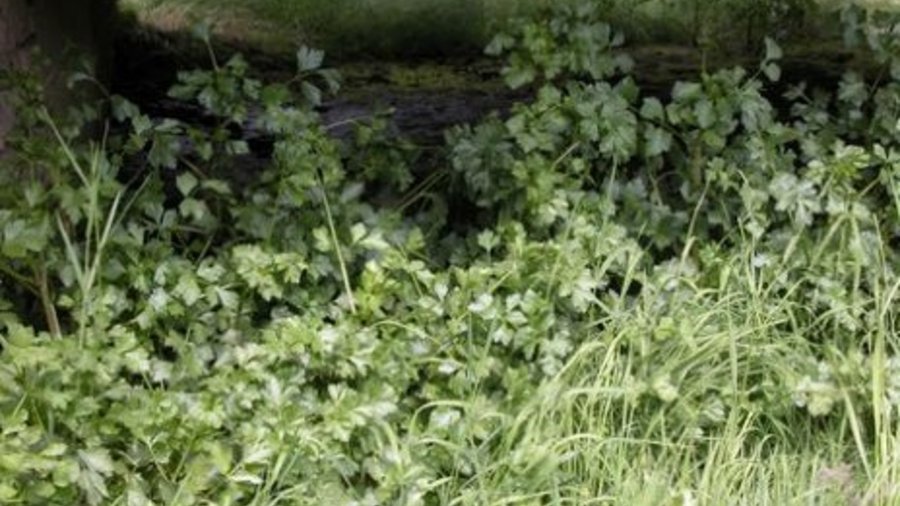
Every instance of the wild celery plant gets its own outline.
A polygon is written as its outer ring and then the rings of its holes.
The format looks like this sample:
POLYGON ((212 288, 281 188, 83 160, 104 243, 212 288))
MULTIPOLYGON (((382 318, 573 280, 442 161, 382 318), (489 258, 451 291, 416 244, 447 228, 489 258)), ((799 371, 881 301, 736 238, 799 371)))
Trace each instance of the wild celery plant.
MULTIPOLYGON (((60 238, 63 242, 68 264, 66 268, 74 279, 77 294, 81 297, 80 306, 73 316, 79 322, 78 339, 83 346, 87 329, 94 314, 95 288, 100 280, 104 251, 109 243, 114 225, 120 218, 120 206, 123 192, 119 189, 110 200, 100 189, 112 176, 104 170, 110 163, 103 158, 105 150, 102 146, 92 149, 87 167, 84 167, 50 117, 45 113, 46 120, 52 130, 87 197, 84 207, 83 239, 78 240, 72 235, 70 218, 57 211, 55 216, 60 238)), ((59 337, 60 328, 51 326, 51 333, 59 337)))
MULTIPOLYGON (((573 504, 808 504, 810 500, 851 504, 868 495, 882 494, 879 504, 889 504, 895 496, 885 478, 866 476, 873 437, 891 439, 898 427, 895 420, 867 435, 856 435, 851 427, 873 427, 857 409, 869 393, 856 388, 868 384, 866 368, 874 375, 883 370, 875 361, 859 370, 859 358, 832 351, 827 367, 837 370, 857 367, 855 382, 805 389, 803 374, 823 366, 816 361, 815 327, 792 327, 798 308, 792 297, 760 294, 770 281, 786 272, 761 273, 754 260, 758 253, 751 250, 731 256, 721 277, 713 288, 700 281, 701 273, 666 272, 660 281, 666 288, 631 301, 629 310, 609 316, 595 336, 576 349, 562 370, 543 384, 496 432, 498 440, 474 467, 484 469, 469 481, 470 488, 443 491, 446 504, 495 504, 507 499, 573 504), (797 404, 815 411, 822 402, 846 413, 822 427, 797 409, 797 404), (864 453, 853 456, 856 438, 866 442, 857 448, 864 453), (867 478, 856 484, 854 473, 867 478)), ((892 462, 884 462, 880 475, 893 473, 892 462)), ((877 394, 878 404, 886 404, 889 396, 883 390, 877 394)), ((458 439, 442 443, 447 448, 459 447, 458 439)), ((468 454, 460 450, 457 458, 464 460, 468 454)), ((896 458, 894 454, 882 453, 881 458, 896 458)))
MULTIPOLYGON (((240 186, 215 176, 216 159, 228 160, 227 146, 208 159, 177 142, 188 129, 176 122, 150 118, 120 98, 113 109, 132 130, 93 150, 56 123, 25 121, 18 157, 6 163, 33 177, 27 185, 10 184, 20 172, 0 171, 0 273, 0 502, 24 504, 482 505, 535 504, 892 504, 897 502, 900 359, 897 326, 900 211, 900 146, 883 110, 900 96, 894 80, 870 90, 848 75, 831 104, 795 89, 791 114, 776 111, 766 97, 768 83, 779 78, 779 47, 771 40, 759 69, 721 71, 675 85, 669 100, 643 96, 622 65, 593 72, 582 57, 609 50, 616 37, 605 27, 585 39, 531 26, 501 44, 540 86, 536 101, 517 106, 510 116, 449 133, 447 185, 426 180, 411 190, 421 203, 398 212, 372 203, 366 185, 383 173, 403 190, 405 164, 371 170, 357 152, 371 145, 338 146, 301 94, 263 93, 239 63, 182 75, 179 97, 198 101, 224 125, 252 107, 260 111, 259 125, 274 139, 272 167, 240 186), (152 170, 116 177, 118 162, 143 150, 152 170), (484 215, 476 223, 446 212, 450 200, 467 201, 484 215), (33 318, 44 299, 58 312, 59 332, 33 318), (44 269, 52 296, 44 298, 30 280, 44 269), (570 59, 544 60, 548 44, 570 59), (175 196, 164 192, 166 177, 175 177, 175 196)), ((562 10, 559 26, 601 27, 597 12, 562 10)), ((889 46, 875 45, 887 65, 894 61, 889 46)), ((393 164, 404 157, 371 157, 393 164)))

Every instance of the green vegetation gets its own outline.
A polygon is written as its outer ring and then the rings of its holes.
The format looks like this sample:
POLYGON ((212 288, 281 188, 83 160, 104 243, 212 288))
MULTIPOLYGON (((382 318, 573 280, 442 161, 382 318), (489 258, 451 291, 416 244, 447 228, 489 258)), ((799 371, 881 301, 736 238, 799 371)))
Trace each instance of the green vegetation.
POLYGON ((533 8, 537 2, 513 0, 484 1, 480 0, 339 0, 324 2, 318 0, 210 1, 125 0, 122 5, 126 11, 134 13, 140 21, 165 30, 185 28, 202 19, 214 19, 217 25, 217 34, 225 39, 238 40, 270 50, 289 50, 301 42, 326 48, 332 57, 387 56, 434 56, 480 52, 495 25, 503 20, 525 13, 521 3, 533 8))
MULTIPOLYGON (((508 26, 516 18, 541 14, 549 20, 554 6, 579 3, 567 0, 333 0, 326 2, 319 0, 122 0, 123 8, 144 23, 166 31, 186 29, 199 20, 215 19, 217 36, 272 51, 290 51, 300 43, 325 48, 330 55, 341 59, 478 55, 496 31, 508 26)), ((834 25, 822 22, 820 1, 812 0, 594 0, 602 19, 624 30, 630 41, 697 45, 710 49, 736 51, 752 50, 765 34, 783 39, 816 37, 829 32, 834 25)))
POLYGON ((205 28, 195 32, 210 49, 210 68, 181 73, 169 95, 204 110, 199 124, 148 116, 122 97, 108 97, 111 126, 98 144, 85 141, 81 129, 98 117, 90 104, 54 119, 41 104, 41 86, 33 76, 5 73, 21 116, 0 169, 0 504, 230 505, 720 505, 892 505, 900 501, 900 122, 900 48, 894 38, 900 18, 848 8, 841 14, 848 42, 862 44, 885 69, 877 83, 849 71, 833 92, 792 85, 778 110, 766 96, 780 79, 780 45, 768 38, 759 67, 726 69, 675 84, 668 98, 645 96, 629 76, 632 61, 615 49, 624 42, 593 3, 555 9, 551 22, 517 24, 491 42, 488 51, 505 59, 508 85, 535 87, 536 101, 447 133, 446 158, 425 175, 413 169, 416 150, 389 137, 380 118, 361 122, 346 145, 332 138, 313 107, 339 87, 321 52, 301 47, 295 77, 283 85, 257 81, 242 58, 215 53, 205 28), (248 125, 273 140, 272 164, 262 173, 229 180, 235 160, 252 149, 239 132, 248 125))

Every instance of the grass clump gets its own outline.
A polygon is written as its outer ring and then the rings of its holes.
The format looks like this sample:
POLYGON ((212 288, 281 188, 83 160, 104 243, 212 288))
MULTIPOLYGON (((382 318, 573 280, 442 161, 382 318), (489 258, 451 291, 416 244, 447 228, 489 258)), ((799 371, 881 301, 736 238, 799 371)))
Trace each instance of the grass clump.
MULTIPOLYGON (((836 94, 792 86, 789 111, 776 111, 765 94, 780 77, 781 49, 771 38, 758 68, 724 70, 674 85, 669 99, 643 95, 629 75, 631 61, 614 50, 622 39, 589 5, 556 9, 552 23, 525 23, 496 38, 490 50, 505 57, 508 84, 536 87, 538 97, 510 114, 448 131, 444 163, 427 175, 412 170, 415 150, 384 135, 382 118, 360 122, 355 137, 341 145, 314 111, 324 94, 337 91, 337 77, 317 50, 300 49, 295 77, 279 85, 254 80, 242 57, 211 53, 210 68, 181 73, 169 95, 205 111, 200 123, 149 117, 122 97, 108 97, 111 127, 100 145, 84 142, 79 126, 96 118, 86 105, 69 118, 51 118, 42 106, 40 84, 27 76, 8 74, 21 116, 0 179, 0 502, 24 504, 344 504, 348 505, 669 504, 893 504, 897 502, 900 365, 899 303, 900 160, 896 132, 900 88, 889 70, 898 60, 888 37, 898 20, 878 16, 848 26, 885 65, 887 80, 871 84, 848 72, 836 94), (270 138, 270 164, 257 178, 228 179, 229 164, 261 147, 240 135, 248 127, 270 138)), ((844 20, 864 20, 863 12, 851 8, 844 20)))

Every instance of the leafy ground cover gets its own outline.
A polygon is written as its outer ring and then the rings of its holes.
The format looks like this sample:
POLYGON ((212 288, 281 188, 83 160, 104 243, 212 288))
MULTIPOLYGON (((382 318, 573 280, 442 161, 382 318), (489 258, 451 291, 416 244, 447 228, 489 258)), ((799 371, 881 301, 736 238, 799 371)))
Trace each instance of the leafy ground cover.
POLYGON ((257 81, 241 57, 211 53, 209 68, 181 73, 169 95, 197 105, 202 122, 149 117, 120 96, 107 98, 113 121, 100 143, 87 143, 79 134, 97 112, 88 105, 53 119, 41 105, 39 83, 28 75, 5 75, 22 114, 0 176, 0 502, 16 504, 488 505, 587 504, 895 504, 900 493, 900 364, 898 324, 900 219, 900 58, 895 39, 898 20, 848 7, 842 14, 848 43, 864 44, 884 66, 883 79, 872 83, 849 71, 833 92, 794 85, 777 110, 766 95, 780 78, 781 48, 770 39, 759 67, 722 70, 674 85, 667 99, 644 95, 629 75, 634 62, 617 50, 624 40, 590 4, 556 9, 552 23, 524 23, 495 38, 488 51, 505 59, 508 85, 536 87, 536 101, 516 106, 510 116, 448 130, 444 162, 427 174, 414 170, 417 148, 391 139, 379 118, 359 122, 350 143, 337 143, 314 110, 324 95, 338 91, 338 78, 317 50, 297 52, 297 75, 284 85, 257 81), (271 166, 240 182, 219 177, 231 161, 253 149, 271 149, 271 166), (268 133, 270 145, 252 145, 239 136, 248 125, 268 133))

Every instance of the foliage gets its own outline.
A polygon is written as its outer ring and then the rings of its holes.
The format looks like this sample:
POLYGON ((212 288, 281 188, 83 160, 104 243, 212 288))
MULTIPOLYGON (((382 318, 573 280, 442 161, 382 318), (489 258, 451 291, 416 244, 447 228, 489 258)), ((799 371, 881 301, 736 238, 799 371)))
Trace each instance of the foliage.
MULTIPOLYGON (((897 410, 900 406, 899 299, 900 150, 895 119, 900 90, 896 75, 875 87, 849 72, 834 94, 793 87, 782 111, 768 100, 779 71, 780 47, 771 39, 758 69, 727 69, 674 85, 670 98, 644 96, 612 49, 619 40, 591 9, 565 9, 550 27, 525 25, 493 45, 509 53, 511 84, 537 83, 537 99, 477 125, 448 131, 446 185, 412 179, 409 146, 393 146, 376 119, 344 147, 330 137, 312 107, 335 74, 320 72, 321 54, 304 48, 298 53, 299 77, 289 85, 266 85, 250 78, 240 57, 180 75, 171 96, 198 104, 203 126, 148 116, 122 98, 110 97, 115 125, 100 145, 83 141, 80 125, 96 116, 83 109, 65 120, 45 113, 38 81, 15 75, 22 117, 0 180, 0 503, 35 504, 591 504, 784 504, 893 503, 900 474, 897 410), (249 149, 239 134, 250 122, 273 141, 271 166, 247 183, 228 177, 228 162, 249 149), (387 187, 407 197, 400 208, 374 204, 372 188, 387 187), (446 209, 467 201, 482 219, 455 216, 446 209)), ((848 10, 848 34, 881 32, 848 10)), ((893 49, 869 37, 873 50, 890 69, 893 49)))
POLYGON ((559 4, 548 23, 536 22, 526 24, 515 35, 501 34, 495 37, 487 49, 488 54, 498 55, 509 49, 513 50, 509 58, 510 65, 503 72, 508 86, 515 88, 531 83, 538 77, 551 80, 563 73, 576 78, 582 75, 596 81, 601 81, 622 71, 628 71, 632 65, 630 58, 624 55, 614 55, 612 50, 624 44, 624 35, 613 31, 609 24, 601 21, 599 4, 583 2, 573 5, 559 4))

